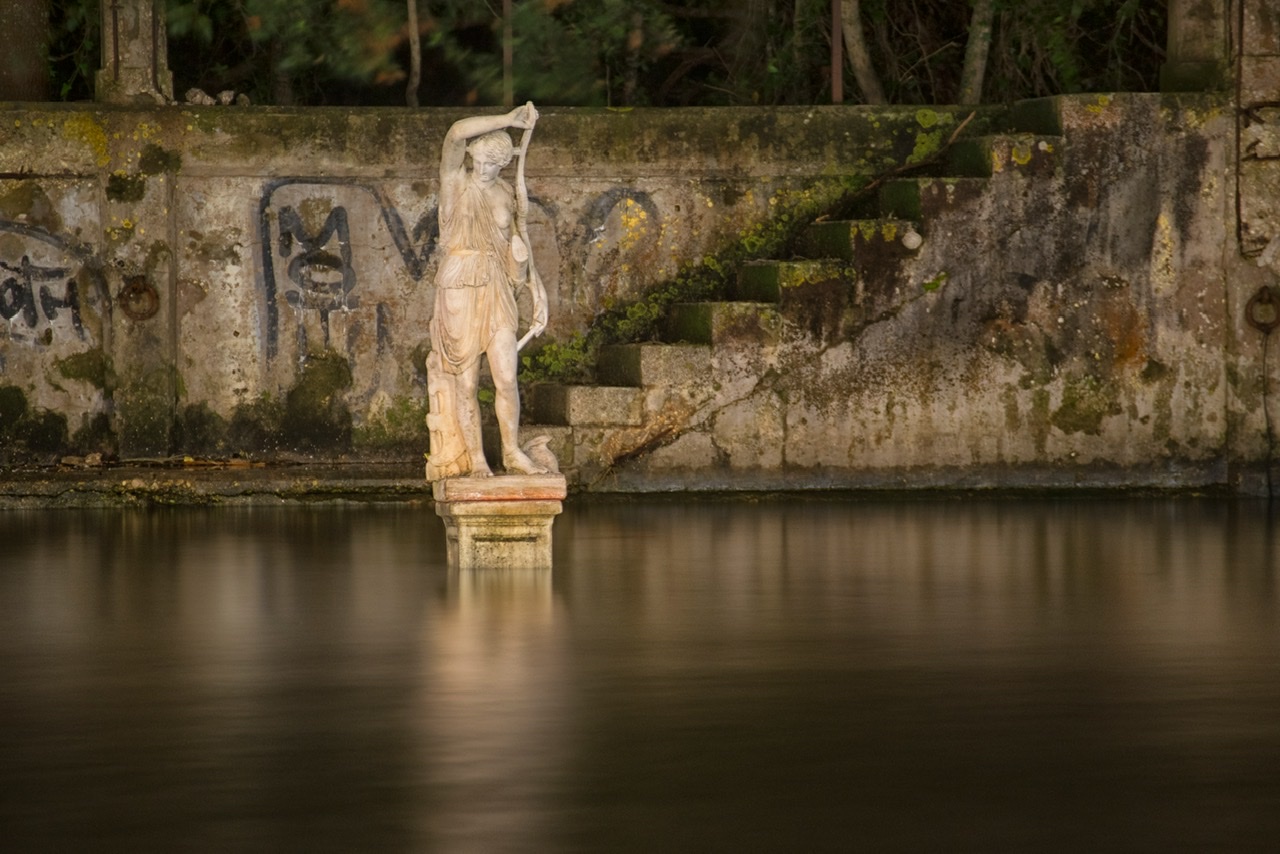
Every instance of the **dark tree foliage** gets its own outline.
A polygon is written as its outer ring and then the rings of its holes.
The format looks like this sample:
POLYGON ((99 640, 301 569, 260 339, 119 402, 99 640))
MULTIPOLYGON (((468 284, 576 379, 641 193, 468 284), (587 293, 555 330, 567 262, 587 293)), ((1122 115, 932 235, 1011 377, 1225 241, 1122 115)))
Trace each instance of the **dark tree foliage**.
MULTIPOLYGON (((512 67, 503 68, 503 0, 416 0, 423 65, 418 100, 423 105, 500 104, 509 72, 517 103, 528 98, 547 105, 655 106, 830 103, 831 0, 511 0, 512 67)), ((213 94, 226 90, 247 93, 258 104, 403 105, 410 49, 407 0, 168 0, 169 60, 179 98, 191 86, 213 94)), ((1166 0, 997 0, 982 100, 996 102, 1078 91, 1148 91, 1156 89, 1165 44, 1166 0)), ((860 0, 866 44, 888 100, 897 103, 952 103, 958 96, 972 7, 972 0, 860 0)), ((49 60, 52 96, 70 100, 90 98, 98 59, 98 0, 52 0, 49 60)), ((856 100, 858 90, 847 68, 841 69, 846 102, 856 100)))
POLYGON ((48 39, 48 66, 50 96, 59 100, 71 101, 92 99, 95 74, 100 64, 100 42, 99 0, 51 0, 48 39))
MULTIPOLYGON (((1081 91, 1152 91, 1158 88, 1159 67, 1164 57, 1166 2, 1157 0, 998 0, 983 100, 997 102, 1081 91)), ((971 7, 965 0, 864 0, 875 63, 891 101, 901 103, 952 103, 957 98, 971 7)))

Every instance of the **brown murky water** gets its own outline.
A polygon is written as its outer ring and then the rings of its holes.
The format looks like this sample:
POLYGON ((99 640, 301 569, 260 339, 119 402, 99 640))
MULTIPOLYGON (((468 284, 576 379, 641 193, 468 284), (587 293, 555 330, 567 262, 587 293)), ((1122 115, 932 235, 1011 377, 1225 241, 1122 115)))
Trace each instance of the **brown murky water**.
POLYGON ((91 512, 0 513, 0 847, 7 851, 1273 851, 1280 842, 1280 524, 1268 503, 1191 500, 830 502, 826 501, 571 503, 557 524, 555 572, 450 574, 443 565, 443 528, 429 508, 407 506, 91 512))

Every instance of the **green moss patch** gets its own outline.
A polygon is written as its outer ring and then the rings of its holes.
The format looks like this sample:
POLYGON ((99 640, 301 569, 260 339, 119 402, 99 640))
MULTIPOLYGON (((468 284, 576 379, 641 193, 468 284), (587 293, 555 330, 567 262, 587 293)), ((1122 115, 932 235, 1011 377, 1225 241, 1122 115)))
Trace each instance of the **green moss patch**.
POLYGON ((37 225, 52 233, 57 233, 63 230, 63 222, 55 206, 41 186, 31 181, 22 181, 0 197, 0 214, 9 219, 18 220, 21 216, 30 224, 37 225))
POLYGON ((115 173, 108 177, 106 191, 108 199, 117 202, 138 202, 144 198, 146 189, 146 176, 115 173))
POLYGON ((387 453, 410 454, 424 452, 428 445, 428 432, 426 426, 426 418, 428 409, 426 400, 403 396, 395 399, 384 409, 369 416, 365 423, 354 429, 354 444, 361 450, 387 453))
POLYGON ((173 368, 162 366, 120 378, 120 386, 114 396, 119 416, 121 444, 125 454, 136 456, 165 456, 171 452, 176 383, 173 368))
POLYGON ((267 394, 257 399, 237 406, 227 430, 227 442, 232 451, 243 453, 258 453, 276 451, 282 442, 282 424, 284 417, 284 406, 267 394))
POLYGON ((197 456, 212 456, 223 455, 238 449, 232 448, 229 442, 229 425, 227 421, 209 408, 205 402, 185 406, 179 413, 177 428, 177 446, 186 454, 197 456))
POLYGON ((25 394, 20 388, 10 385, 0 386, 0 437, 11 435, 14 428, 26 415, 28 410, 28 402, 25 394))
POLYGON ((0 463, 26 462, 56 456, 65 452, 68 442, 68 430, 66 416, 49 410, 31 408, 24 392, 14 385, 0 386, 0 463))
POLYGON ((59 455, 66 450, 68 443, 68 427, 66 415, 48 410, 40 409, 30 413, 14 426, 13 435, 20 442, 24 444, 28 450, 37 455, 59 455))
POLYGON ((1113 385, 1102 382, 1091 376, 1087 376, 1068 380, 1063 390, 1062 403, 1053 413, 1050 420, 1053 426, 1066 433, 1082 433, 1096 435, 1101 434, 1101 425, 1104 418, 1121 413, 1117 392, 1113 385))
POLYGON ((182 159, 180 152, 167 150, 155 144, 147 144, 143 149, 140 156, 138 166, 140 172, 145 175, 155 175, 165 173, 176 173, 181 169, 182 159))
POLYGON ((305 452, 318 451, 348 451, 352 444, 352 417, 341 392, 351 386, 352 380, 350 365, 345 357, 334 351, 326 351, 308 356, 296 384, 287 394, 281 429, 282 440, 286 445, 305 452))
POLYGON ((56 361, 55 366, 61 375, 68 379, 84 381, 105 392, 109 392, 114 388, 116 381, 110 358, 99 347, 56 361))
POLYGON ((119 441, 109 417, 106 413, 97 413, 85 419, 84 422, 71 438, 71 446, 74 451, 81 454, 99 453, 111 457, 118 455, 119 441))

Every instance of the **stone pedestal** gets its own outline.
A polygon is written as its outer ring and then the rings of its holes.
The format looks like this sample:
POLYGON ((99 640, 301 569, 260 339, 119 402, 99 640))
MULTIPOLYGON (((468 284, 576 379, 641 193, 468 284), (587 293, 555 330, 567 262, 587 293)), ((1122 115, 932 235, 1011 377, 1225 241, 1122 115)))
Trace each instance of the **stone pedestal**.
POLYGON ((564 475, 548 475, 446 478, 433 483, 433 493, 437 513, 445 523, 449 566, 455 569, 550 569, 552 565, 552 525, 567 492, 564 475))

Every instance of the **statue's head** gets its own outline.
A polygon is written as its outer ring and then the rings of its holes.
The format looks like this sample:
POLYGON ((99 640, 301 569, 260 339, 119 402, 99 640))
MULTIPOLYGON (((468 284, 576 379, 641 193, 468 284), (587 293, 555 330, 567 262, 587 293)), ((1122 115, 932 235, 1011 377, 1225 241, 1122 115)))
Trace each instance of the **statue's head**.
POLYGON ((506 132, 499 130, 484 134, 474 139, 467 148, 471 156, 473 164, 484 162, 494 163, 500 167, 504 167, 513 159, 514 149, 510 136, 506 132))

